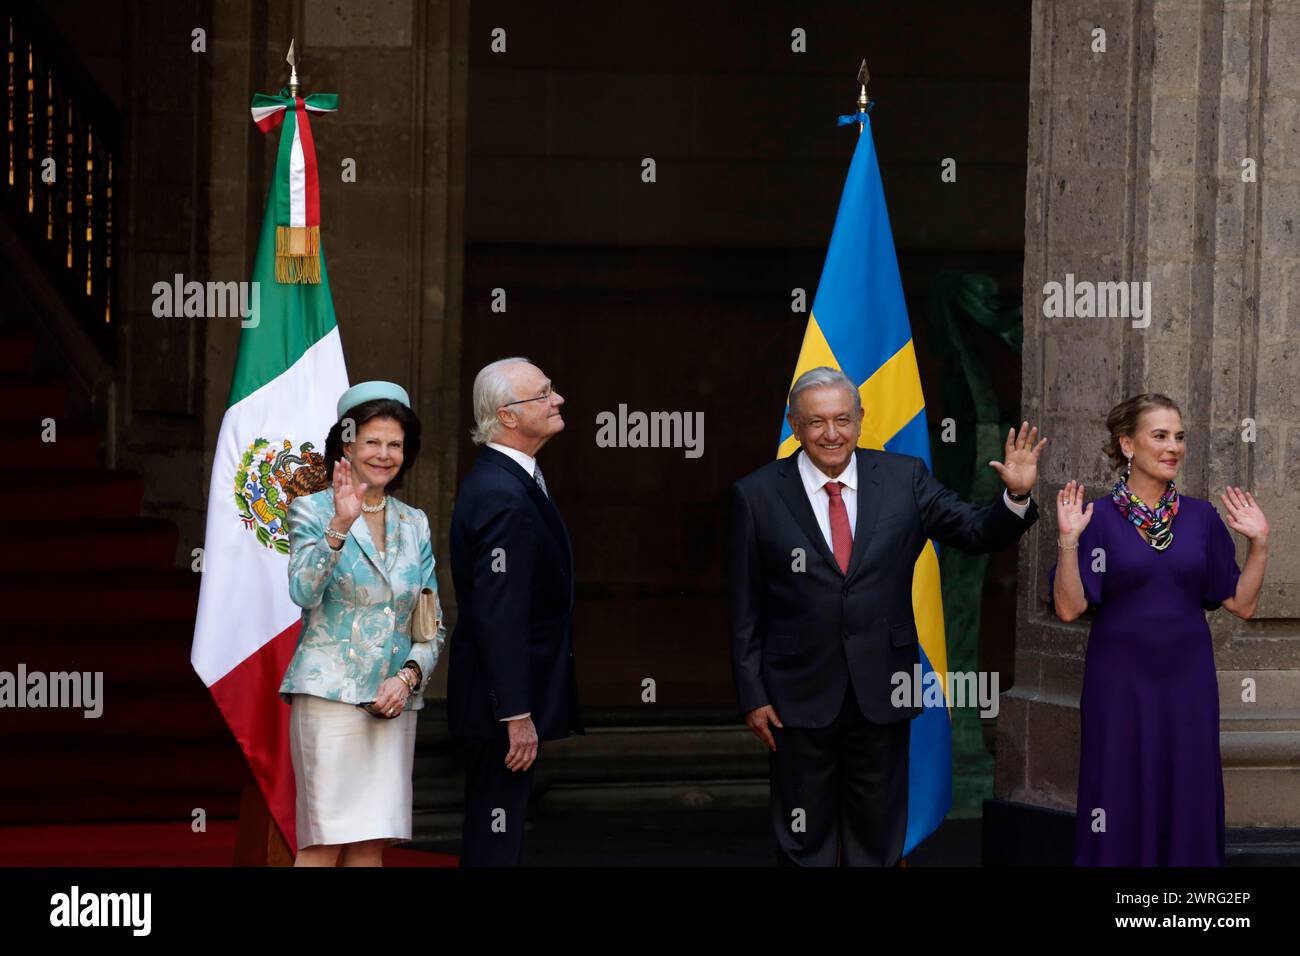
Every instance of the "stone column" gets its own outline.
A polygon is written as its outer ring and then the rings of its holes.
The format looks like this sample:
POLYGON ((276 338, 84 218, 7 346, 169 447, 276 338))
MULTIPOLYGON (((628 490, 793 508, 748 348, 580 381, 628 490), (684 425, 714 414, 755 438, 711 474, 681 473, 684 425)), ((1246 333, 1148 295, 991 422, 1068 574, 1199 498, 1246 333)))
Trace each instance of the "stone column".
MULTIPOLYGON (((1222 610, 1210 615, 1219 680, 1227 821, 1229 828, 1300 828, 1300 481, 1300 75, 1293 58, 1300 45, 1300 3, 1290 0, 1088 0, 1070 4, 1039 0, 1034 3, 1025 257, 1023 416, 1041 424, 1050 441, 1038 490, 1044 518, 1021 546, 1015 684, 1001 702, 993 819, 1043 822, 1057 860, 1073 843, 1067 825, 1076 798, 1080 691, 1089 619, 1062 625, 1046 607, 1047 571, 1055 559, 1055 492, 1072 477, 1084 481, 1091 498, 1114 481, 1103 454, 1105 412, 1128 394, 1163 391, 1182 406, 1189 448, 1179 485, 1186 493, 1215 501, 1227 483, 1251 488, 1273 526, 1268 573, 1256 618, 1243 622, 1222 610), (1136 329, 1130 318, 1049 318, 1044 316, 1044 286, 1071 273, 1077 281, 1150 281, 1150 326, 1136 329), (1255 684, 1255 701, 1244 702, 1243 683, 1255 684)), ((1234 534, 1242 564, 1247 543, 1234 534)), ((1229 844, 1248 836, 1230 831, 1229 844)))

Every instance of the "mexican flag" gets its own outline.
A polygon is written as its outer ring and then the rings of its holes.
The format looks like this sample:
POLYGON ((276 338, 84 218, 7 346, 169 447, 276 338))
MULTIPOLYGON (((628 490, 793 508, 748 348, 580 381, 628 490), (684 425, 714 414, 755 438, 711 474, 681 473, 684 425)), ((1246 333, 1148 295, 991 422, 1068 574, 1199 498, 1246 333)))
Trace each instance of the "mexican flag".
POLYGON ((349 385, 319 235, 319 192, 309 114, 337 110, 337 95, 290 96, 285 89, 277 98, 258 94, 253 101, 253 119, 263 132, 283 126, 276 165, 252 275, 251 315, 243 322, 233 381, 217 441, 210 483, 199 602, 191 660, 241 746, 271 812, 292 851, 296 852, 294 780, 289 751, 289 707, 278 696, 280 681, 297 644, 301 610, 289 598, 287 514, 291 498, 326 487, 323 440, 335 420, 335 403, 349 385))

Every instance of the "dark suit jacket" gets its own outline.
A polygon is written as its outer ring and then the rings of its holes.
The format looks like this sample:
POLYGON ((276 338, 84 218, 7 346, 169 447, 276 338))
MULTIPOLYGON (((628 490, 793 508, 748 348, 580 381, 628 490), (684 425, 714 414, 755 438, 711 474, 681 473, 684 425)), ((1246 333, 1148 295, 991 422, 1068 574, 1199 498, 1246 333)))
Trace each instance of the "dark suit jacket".
POLYGON ((799 474, 795 454, 763 466, 734 485, 731 530, 730 610, 734 677, 742 714, 771 703, 785 727, 815 728, 828 726, 840 712, 848 681, 865 716, 875 723, 891 723, 917 716, 922 708, 896 708, 890 704, 894 672, 910 674, 920 655, 911 597, 914 564, 928 538, 969 552, 988 552, 1012 543, 1038 518, 1033 502, 1022 520, 1000 500, 983 508, 962 501, 930 475, 921 458, 859 448, 856 523, 849 571, 843 574, 819 528, 799 474), (798 571, 795 549, 804 550, 806 570, 798 571))
POLYGON ((485 446, 459 491, 452 514, 450 540, 452 572, 459 615, 451 641, 448 681, 448 713, 451 733, 462 736, 503 737, 508 733, 502 718, 529 711, 541 740, 557 739, 582 731, 576 688, 571 621, 574 604, 573 564, 570 538, 556 507, 526 471, 506 455, 485 446))

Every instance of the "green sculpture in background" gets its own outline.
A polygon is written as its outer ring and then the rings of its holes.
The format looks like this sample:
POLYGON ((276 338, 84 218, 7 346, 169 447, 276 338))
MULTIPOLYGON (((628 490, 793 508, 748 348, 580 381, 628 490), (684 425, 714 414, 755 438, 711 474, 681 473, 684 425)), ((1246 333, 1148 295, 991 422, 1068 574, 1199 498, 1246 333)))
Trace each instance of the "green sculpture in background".
MULTIPOLYGON (((929 354, 939 365, 943 404, 952 426, 932 425, 931 448, 934 475, 968 501, 981 502, 994 500, 1002 486, 997 474, 985 463, 1002 457, 1007 430, 1015 424, 1004 416, 987 366, 972 337, 972 323, 996 335, 1009 351, 1008 359, 1018 363, 1023 341, 1022 308, 1002 309, 998 301, 998 283, 989 275, 947 269, 935 276, 927 298, 929 354)), ((989 555, 964 553, 952 548, 940 548, 940 564, 949 671, 975 672, 979 666, 981 606, 989 555)), ((993 760, 982 724, 989 723, 988 742, 994 740, 991 721, 981 719, 978 708, 953 708, 953 803, 950 817, 979 817, 984 800, 993 797, 993 760)), ((1005 692, 1010 686, 1004 675, 997 688, 1005 692)))

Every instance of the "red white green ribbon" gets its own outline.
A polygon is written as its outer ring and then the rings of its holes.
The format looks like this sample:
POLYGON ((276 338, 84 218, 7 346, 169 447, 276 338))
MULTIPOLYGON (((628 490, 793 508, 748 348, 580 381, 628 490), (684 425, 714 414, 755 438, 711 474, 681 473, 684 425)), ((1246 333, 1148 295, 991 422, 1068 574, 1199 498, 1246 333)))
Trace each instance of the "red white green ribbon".
POLYGON ((312 94, 306 97, 290 96, 286 87, 279 95, 255 94, 251 106, 252 119, 264 134, 284 122, 285 129, 281 137, 272 189, 273 211, 276 225, 299 228, 320 225, 319 180, 314 144, 308 114, 335 112, 338 108, 338 94, 312 94))

